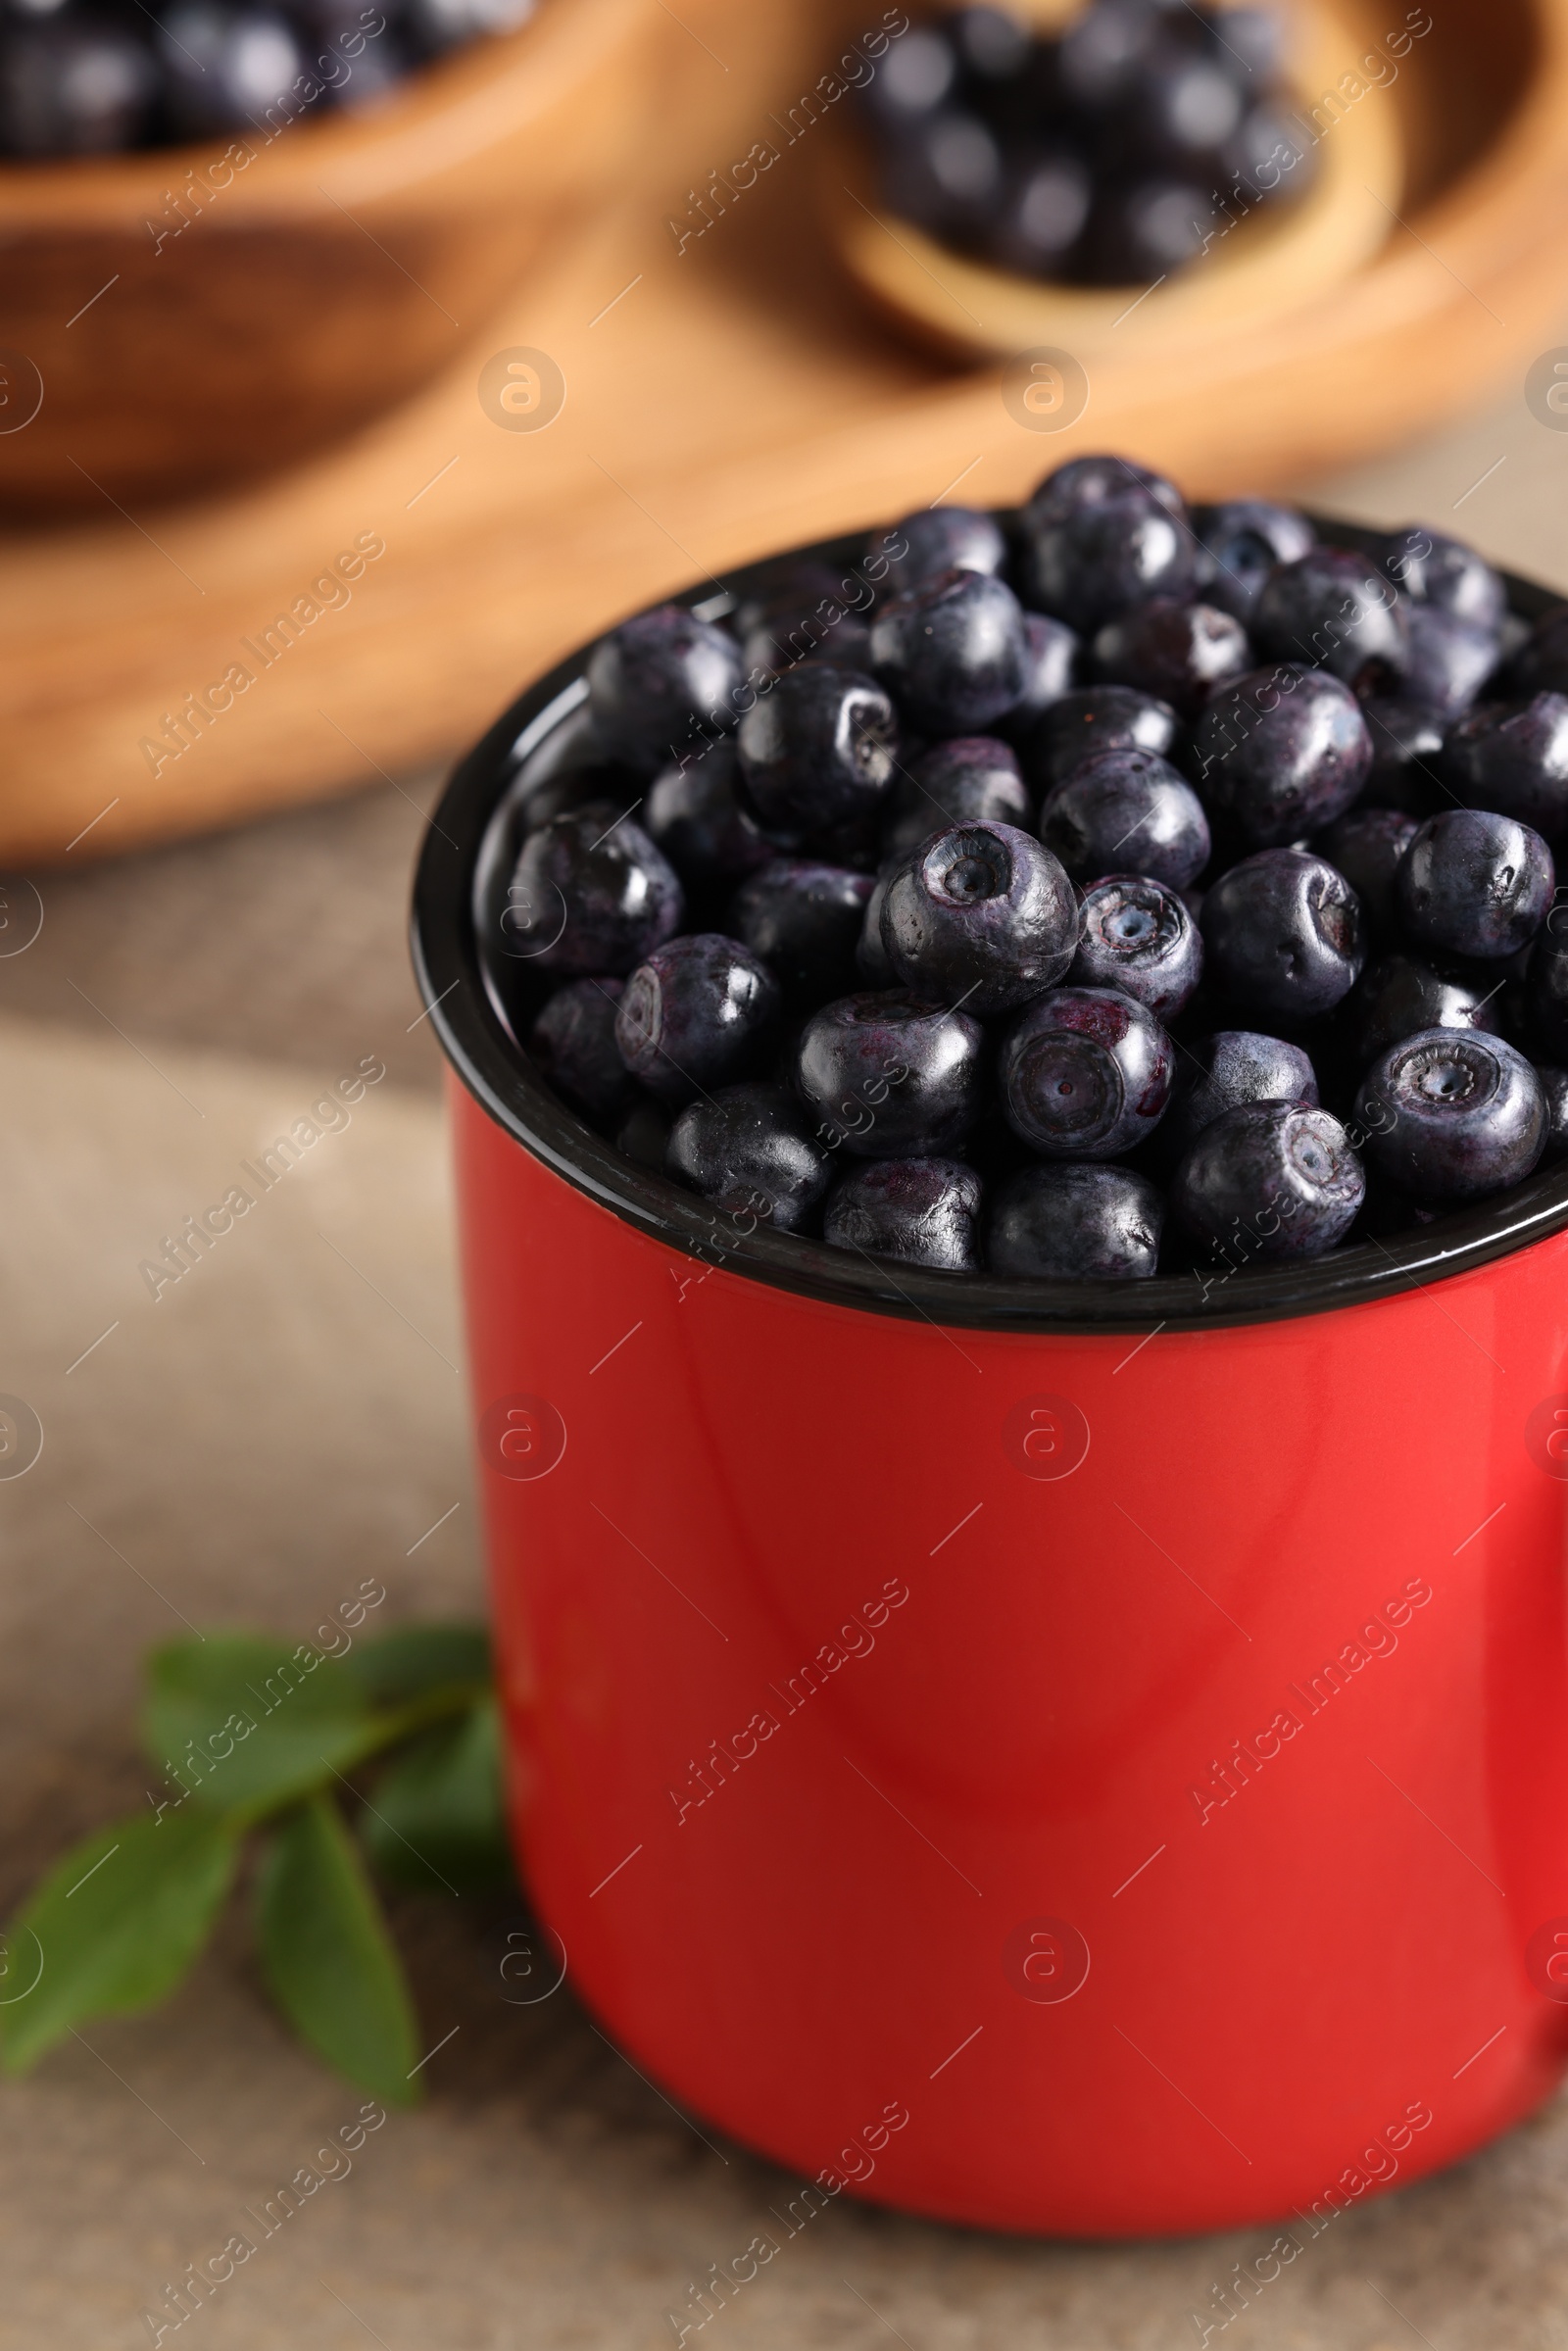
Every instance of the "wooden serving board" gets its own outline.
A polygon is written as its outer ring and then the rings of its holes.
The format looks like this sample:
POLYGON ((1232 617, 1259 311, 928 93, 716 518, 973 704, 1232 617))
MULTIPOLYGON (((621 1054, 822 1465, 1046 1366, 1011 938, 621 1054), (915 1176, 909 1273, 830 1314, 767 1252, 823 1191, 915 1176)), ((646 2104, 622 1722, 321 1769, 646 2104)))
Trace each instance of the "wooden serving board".
MULTIPOLYGON (((629 608, 707 571, 953 494, 983 504, 1013 499, 1073 449, 1106 444, 1171 468, 1195 496, 1282 484, 1411 436, 1542 347, 1560 296, 1551 240, 1568 195, 1567 0, 1544 0, 1541 18, 1447 0, 1399 105, 1440 79, 1462 94, 1437 147, 1464 142, 1463 107, 1481 107, 1536 41, 1535 80, 1506 141, 1392 232, 1377 260, 1249 339, 1144 341, 1097 366, 1087 414, 1069 432, 1030 430, 1005 404, 1004 371, 946 363, 895 338, 834 263, 820 219, 829 131, 792 126, 791 109, 820 73, 823 26, 793 0, 682 0, 670 18, 667 84, 613 214, 560 256, 524 301, 473 332, 463 360, 428 393, 345 446, 263 487, 182 508, 122 514, 12 538, 1 563, 0 857, 11 867, 100 855, 409 770, 460 749, 529 675, 629 608), (547 354, 564 376, 565 406, 545 430, 505 430, 479 403, 484 363, 516 347, 547 354), (705 227, 694 198, 762 142, 778 159, 705 227)), ((1419 184, 1431 105, 1406 129, 1419 184)))

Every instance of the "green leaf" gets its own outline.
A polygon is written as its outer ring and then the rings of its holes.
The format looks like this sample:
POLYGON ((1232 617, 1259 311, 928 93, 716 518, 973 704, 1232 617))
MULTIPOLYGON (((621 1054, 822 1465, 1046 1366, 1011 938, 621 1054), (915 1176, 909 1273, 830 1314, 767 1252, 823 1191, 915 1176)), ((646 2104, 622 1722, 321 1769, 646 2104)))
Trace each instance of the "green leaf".
POLYGON ((385 1742, 386 1721, 375 1714, 362 1678, 349 1672, 345 1661, 321 1655, 309 1641, 293 1645, 266 1636, 215 1633, 204 1640, 173 1641, 152 1654, 141 1729, 146 1751, 171 1774, 171 1802, 180 1801, 179 1788, 190 1790, 201 1806, 253 1818, 314 1788, 385 1742))
POLYGON ((373 1704, 400 1706, 447 1689, 488 1689, 493 1676, 489 1637, 483 1626, 460 1623, 400 1626, 373 1641, 357 1644, 345 1662, 373 1704))
POLYGON ((499 1719, 495 1699, 487 1697, 455 1723, 441 1725, 411 1743, 394 1758, 377 1783, 360 1822, 362 1838, 377 1870, 392 1883, 412 1890, 457 1893, 500 1891, 514 1887, 515 1882, 502 1808, 499 1719))
POLYGON ((271 1840, 259 1879, 259 1932, 264 1962, 277 2004, 303 2039, 352 2082, 387 2102, 412 2103, 417 2097, 416 2017, 406 1979, 360 1854, 331 1796, 316 1795, 283 1822, 271 1840))
POLYGON ((160 1820, 141 1813, 99 1832, 73 1849, 46 1877, 6 1935, 6 1972, 0 1979, 0 2035, 7 2071, 23 2072, 79 2022, 146 2008, 176 1987, 202 1950, 233 1877, 238 1841, 234 1829, 194 1807, 160 1820))

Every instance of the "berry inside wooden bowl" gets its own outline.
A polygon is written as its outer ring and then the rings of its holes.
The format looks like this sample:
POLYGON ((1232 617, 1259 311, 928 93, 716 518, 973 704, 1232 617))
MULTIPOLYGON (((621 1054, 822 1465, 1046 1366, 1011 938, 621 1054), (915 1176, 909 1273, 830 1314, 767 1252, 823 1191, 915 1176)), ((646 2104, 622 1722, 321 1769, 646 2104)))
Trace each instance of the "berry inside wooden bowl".
MULTIPOLYGON (((1531 154, 1526 117, 1538 111, 1547 73, 1530 6, 1505 7, 1497 21, 1467 17, 1438 21, 1423 7, 1374 9, 1361 0, 1303 0, 1285 15, 1288 124, 1303 163, 1304 190, 1290 204, 1267 203, 1215 168, 1213 197, 1203 205, 1201 251, 1166 271, 1152 266, 1128 283, 1084 283, 1082 269, 1048 282, 974 257, 899 215, 863 122, 823 171, 823 198, 842 259, 883 311, 923 339, 975 358, 999 359, 1054 347, 1078 366, 1080 406, 1094 380, 1162 356, 1211 362, 1227 347, 1250 346, 1324 306, 1324 332, 1335 333, 1326 305, 1412 241, 1411 216, 1427 206, 1450 203, 1479 164, 1500 165, 1509 141, 1531 154)), ((1036 0, 1018 11, 1044 32, 1080 14, 1072 0, 1036 0)), ((1533 174, 1521 173, 1518 201, 1522 219, 1533 174)), ((1494 268, 1513 259, 1507 240, 1497 241, 1494 268)), ((1059 396, 1074 398, 1070 367, 1059 396)))
POLYGON ((402 401, 456 355, 541 256, 603 195, 647 102, 639 50, 658 14, 655 0, 544 0, 525 24, 422 68, 367 112, 310 110, 188 146, 0 168, 0 505, 30 514, 189 494, 281 465, 402 401))

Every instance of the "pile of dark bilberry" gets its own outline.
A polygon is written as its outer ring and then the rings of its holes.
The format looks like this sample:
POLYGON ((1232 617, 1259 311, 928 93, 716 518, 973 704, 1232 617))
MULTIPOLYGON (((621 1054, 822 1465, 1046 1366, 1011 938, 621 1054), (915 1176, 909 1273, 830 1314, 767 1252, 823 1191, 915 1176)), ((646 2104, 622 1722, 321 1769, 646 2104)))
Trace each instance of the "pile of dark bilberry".
POLYGON ((0 0, 0 158, 30 161, 115 152, 255 132, 265 141, 303 117, 371 104, 414 68, 483 33, 510 29, 531 14, 532 0, 0 0))
POLYGON ((1251 500, 1190 512, 1171 483, 1119 458, 1082 458, 1050 474, 1015 518, 939 506, 874 536, 857 566, 783 558, 722 624, 667 605, 623 623, 591 653, 586 711, 518 779, 524 835, 503 917, 518 1031, 557 1091, 642 1165, 661 1167, 733 1218, 924 1266, 1074 1279, 1226 1272, 1402 1230, 1509 1188, 1568 1143, 1568 915, 1556 916, 1553 846, 1568 838, 1568 605, 1532 628, 1506 612, 1500 578, 1466 545, 1415 527, 1389 535, 1371 555, 1322 543, 1299 513, 1251 500))
POLYGON ((1250 211, 1302 193, 1311 173, 1312 143, 1287 110, 1280 19, 1266 6, 1211 7, 1199 0, 1094 0, 1057 37, 1041 36, 996 6, 972 6, 915 26, 892 45, 862 102, 877 147, 882 197, 891 209, 944 242, 1009 270, 1047 279, 1102 284, 1146 283, 1184 266, 1250 211))

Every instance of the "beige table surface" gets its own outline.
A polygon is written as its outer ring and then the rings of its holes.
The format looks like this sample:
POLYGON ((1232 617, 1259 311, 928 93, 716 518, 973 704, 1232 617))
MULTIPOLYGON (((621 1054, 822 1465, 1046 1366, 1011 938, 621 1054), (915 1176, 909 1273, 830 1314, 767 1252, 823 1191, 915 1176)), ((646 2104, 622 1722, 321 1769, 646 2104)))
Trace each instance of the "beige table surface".
MULTIPOLYGON (((473 1609, 479 1601, 435 1052, 405 965, 404 901, 429 778, 211 841, 40 881, 45 922, 34 946, 0 962, 0 1384, 33 1402, 47 1435, 36 1469, 0 1487, 0 1900, 7 1904, 66 1838, 143 1793, 128 1721, 138 1653, 190 1618, 302 1629, 368 1574, 388 1585, 387 1614, 473 1609), (184 1214, 222 1195, 235 1164, 367 1053, 385 1060, 390 1076, 187 1280, 154 1306, 135 1265, 184 1214)), ((714 2153, 592 2031, 567 1990, 530 2011, 502 2000, 495 1910, 459 1902, 400 1911, 430 2044, 460 2028, 431 2065, 429 2104, 391 2122, 190 2327, 211 2349, 499 2351, 671 2345, 666 2310, 780 2198, 780 2177, 731 2144, 714 2153)), ((141 2312, 305 2161, 358 2101, 294 2050, 265 2005, 234 1933, 157 2019, 100 2028, 0 2094, 0 2351, 109 2351, 150 2341, 141 2312)), ((987 2238, 838 2206, 715 2325, 734 2347, 904 2343, 907 2351, 1178 2346, 1197 2341, 1189 2312, 1263 2235, 1099 2250, 987 2238)), ((1568 2343, 1568 2108, 1559 2106, 1462 2169, 1349 2215, 1225 2339, 1257 2351, 1525 2351, 1568 2343)), ((1430 519, 1568 589, 1567 439, 1537 426, 1517 397, 1444 441, 1310 494, 1373 520, 1430 519)))

